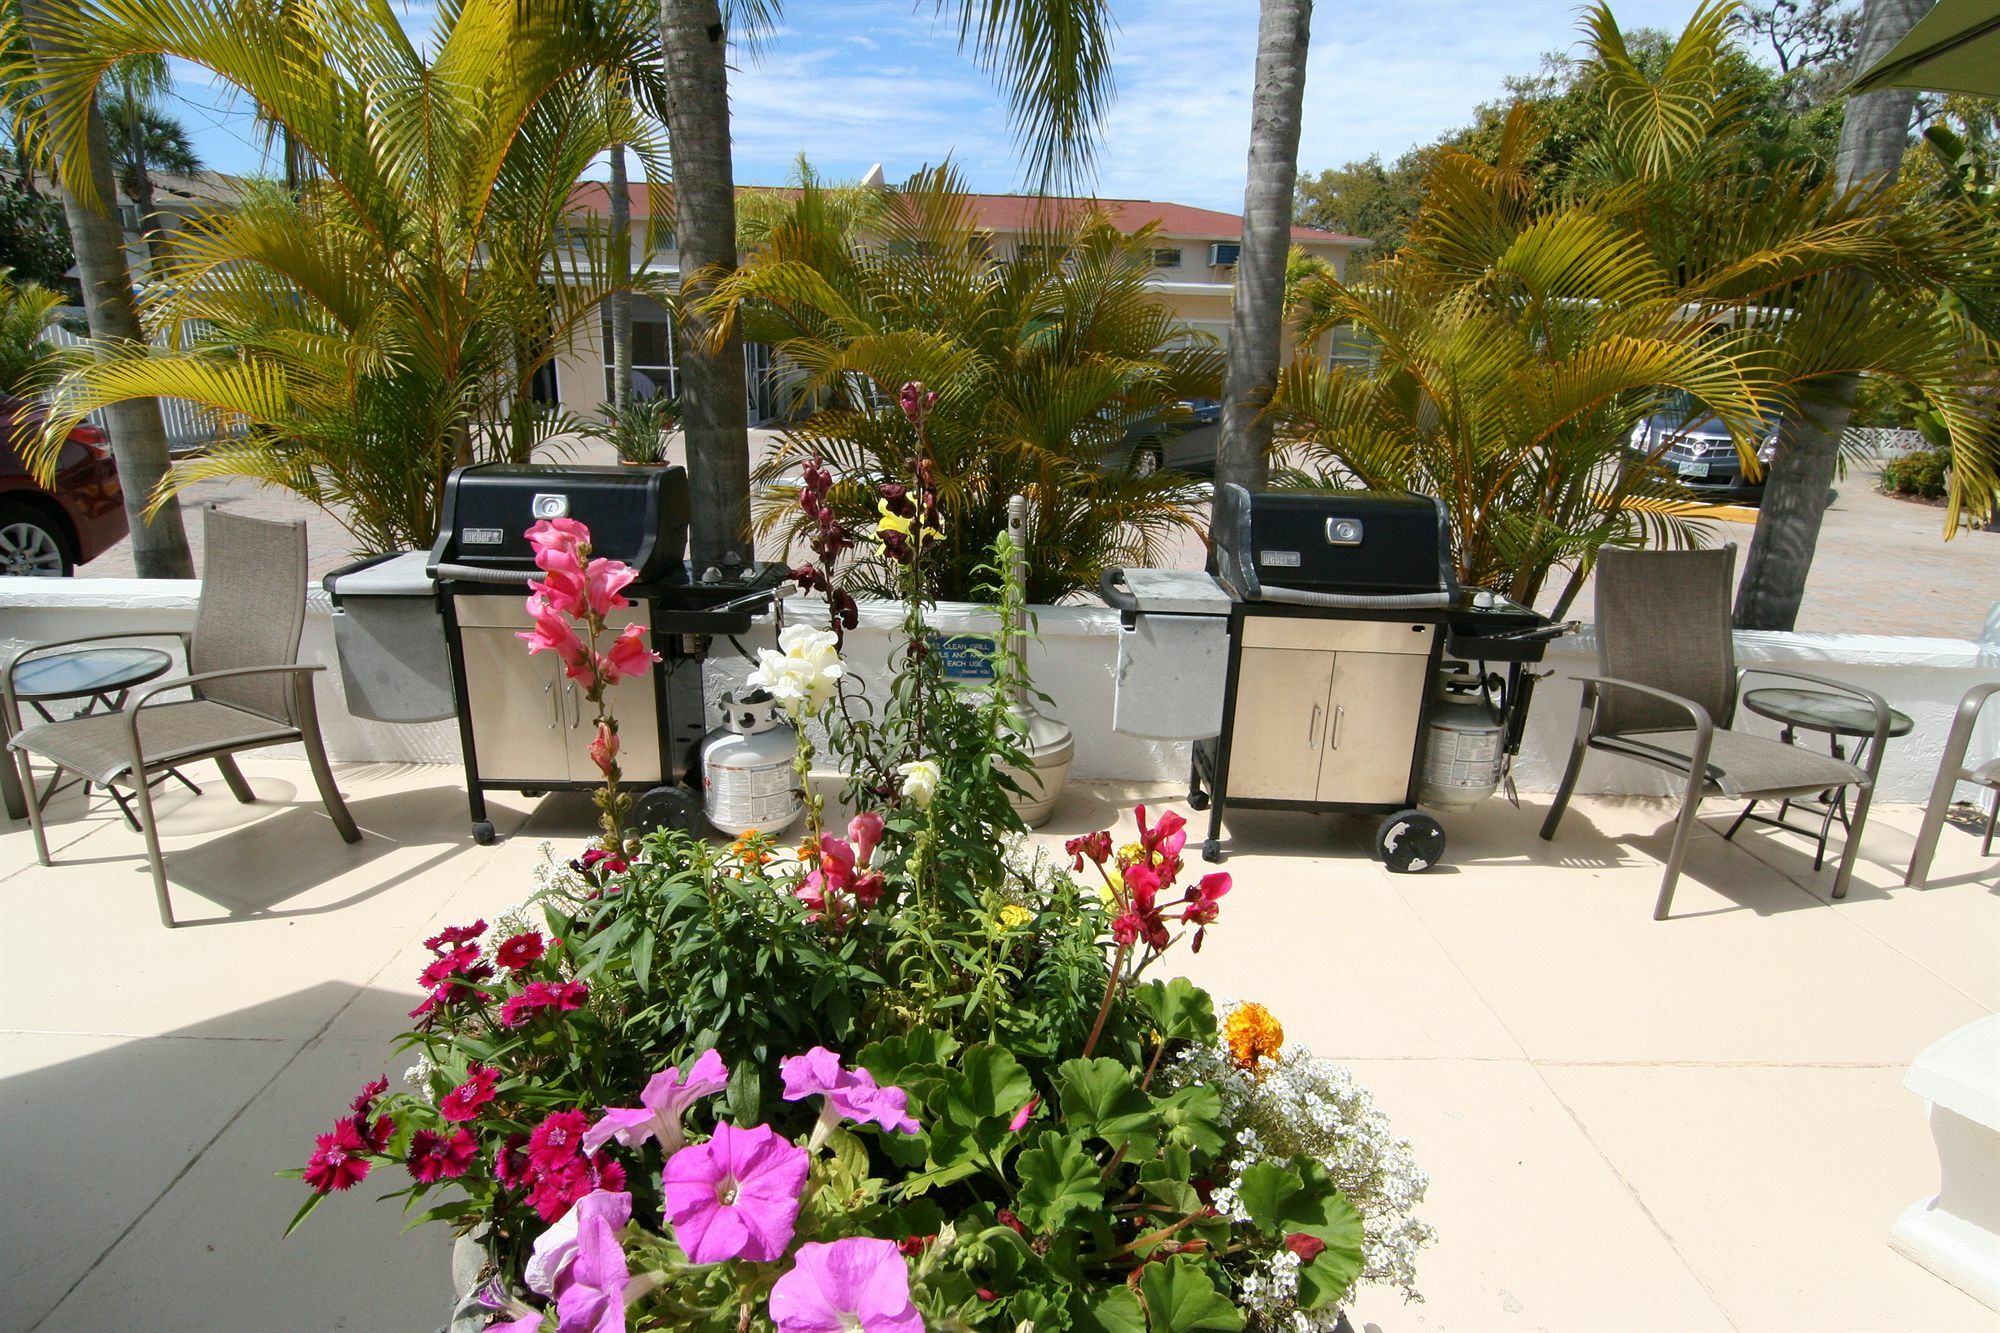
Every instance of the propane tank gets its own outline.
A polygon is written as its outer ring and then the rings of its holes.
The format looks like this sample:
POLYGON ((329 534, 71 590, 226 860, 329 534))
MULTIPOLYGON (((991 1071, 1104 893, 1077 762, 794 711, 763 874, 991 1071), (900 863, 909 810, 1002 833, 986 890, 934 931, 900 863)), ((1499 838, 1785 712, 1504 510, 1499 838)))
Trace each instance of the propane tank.
POLYGON ((761 688, 737 698, 733 692, 723 692, 716 704, 721 725, 703 740, 701 756, 706 818, 718 831, 735 837, 749 832, 776 833, 792 824, 804 806, 795 784, 796 731, 785 718, 780 704, 761 688))
POLYGON ((1493 796, 1500 783, 1505 763, 1503 722, 1496 719, 1486 700, 1485 683, 1479 675, 1463 669, 1440 672, 1431 711, 1418 801, 1424 806, 1446 810, 1468 809, 1493 796))

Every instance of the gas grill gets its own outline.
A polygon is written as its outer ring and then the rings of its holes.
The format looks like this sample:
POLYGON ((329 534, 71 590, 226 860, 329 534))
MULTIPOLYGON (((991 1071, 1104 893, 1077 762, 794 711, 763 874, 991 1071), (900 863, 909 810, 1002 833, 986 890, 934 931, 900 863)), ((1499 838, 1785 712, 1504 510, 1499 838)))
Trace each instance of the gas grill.
MULTIPOLYGON (((1540 660, 1546 641, 1567 629, 1493 592, 1460 588, 1453 573, 1448 518, 1433 498, 1338 490, 1254 494, 1228 484, 1218 487, 1213 532, 1217 609, 1228 625, 1219 732, 1194 742, 1189 803, 1210 812, 1204 859, 1222 860, 1221 827, 1227 807, 1378 813, 1377 851, 1392 870, 1420 870, 1439 862, 1444 830, 1418 803, 1452 808, 1489 795, 1519 743, 1534 679, 1526 666, 1540 660), (1448 682, 1470 696, 1463 708, 1441 695, 1448 682), (1481 790, 1477 772, 1491 775, 1481 790)), ((1107 575, 1107 600, 1124 610, 1128 626, 1152 609, 1107 575)), ((1165 614, 1187 615, 1185 594, 1165 614)))
POLYGON ((786 569, 774 562, 694 572, 685 561, 689 507, 686 470, 675 467, 564 467, 492 464, 459 468, 446 481, 440 531, 428 561, 448 646, 474 840, 484 845, 495 837, 483 798, 486 791, 588 790, 602 781, 587 751, 595 729, 582 686, 567 678, 554 652, 530 655, 518 634, 533 627, 525 607, 528 581, 539 575, 524 533, 538 520, 569 517, 588 525, 594 554, 631 564, 638 576, 623 592, 633 605, 613 613, 607 627, 614 634, 631 622, 647 627, 649 644, 664 658, 647 678, 623 681, 610 695, 619 723, 621 782, 645 790, 634 803, 634 825, 699 828, 698 753, 706 722, 701 671, 711 637, 743 634, 769 602, 786 569))

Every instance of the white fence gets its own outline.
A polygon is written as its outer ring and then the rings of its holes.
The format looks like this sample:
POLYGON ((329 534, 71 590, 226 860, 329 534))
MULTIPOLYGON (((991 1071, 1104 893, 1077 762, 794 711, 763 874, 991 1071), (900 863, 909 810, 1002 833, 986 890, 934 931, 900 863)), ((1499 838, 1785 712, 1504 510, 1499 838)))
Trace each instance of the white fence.
POLYGON ((1875 460, 1886 460, 1927 448, 1927 443, 1919 432, 1912 429, 1871 427, 1849 427, 1843 434, 1841 443, 1844 450, 1863 458, 1875 460))

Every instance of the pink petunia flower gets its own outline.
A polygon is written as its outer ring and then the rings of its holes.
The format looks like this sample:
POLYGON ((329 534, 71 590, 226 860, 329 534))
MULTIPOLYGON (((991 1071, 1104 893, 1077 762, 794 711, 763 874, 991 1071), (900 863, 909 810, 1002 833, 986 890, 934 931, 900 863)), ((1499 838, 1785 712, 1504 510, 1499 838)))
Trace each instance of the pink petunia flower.
POLYGON ((429 1130, 418 1130, 413 1134, 405 1165, 410 1175, 420 1183, 434 1183, 438 1180, 463 1176, 477 1156, 478 1148, 477 1140, 469 1129, 461 1128, 449 1137, 429 1130))
POLYGON ((895 1241, 865 1237, 848 1237, 828 1243, 810 1242, 800 1247, 794 1267, 775 1282, 769 1300, 769 1314, 780 1333, 841 1333, 858 1329, 870 1333, 923 1333, 924 1324, 912 1301, 906 1263, 895 1241))
POLYGON ((729 1072, 719 1053, 711 1048, 695 1059, 684 1077, 676 1066, 653 1075, 642 1092, 640 1108, 608 1108, 582 1139, 585 1152, 596 1152, 613 1138, 627 1147, 637 1148, 650 1139, 657 1138, 668 1156, 679 1150, 685 1142, 682 1118, 688 1108, 699 1099, 724 1090, 729 1072))
POLYGON ((598 1190, 584 1196, 536 1241, 522 1276, 529 1288, 556 1301, 559 1333, 624 1333, 624 1293, 631 1275, 618 1235, 631 1218, 631 1199, 629 1193, 598 1190))
POLYGON ((349 1189, 368 1175, 372 1165, 363 1154, 370 1150, 353 1119, 336 1120, 332 1132, 316 1136, 316 1147, 304 1171, 304 1180, 318 1194, 349 1189))
POLYGON ((468 1122, 476 1119, 481 1108, 495 1099, 500 1070, 475 1063, 469 1067, 467 1079, 455 1087, 438 1102, 439 1113, 445 1120, 453 1122, 468 1122))
POLYGON ((708 1142, 682 1148, 668 1160, 663 1177, 665 1212, 677 1242, 696 1265, 739 1258, 766 1263, 782 1256, 793 1238, 802 1190, 810 1167, 809 1155, 764 1124, 745 1130, 725 1122, 708 1142))
POLYGON ((815 1143, 821 1142, 842 1117, 860 1124, 878 1124, 882 1129, 914 1134, 921 1128, 907 1112, 907 1093, 899 1087, 880 1087, 866 1069, 844 1067, 837 1054, 823 1047, 815 1047, 803 1055, 784 1058, 780 1062, 784 1101, 798 1101, 817 1094, 824 1098, 820 1120, 813 1137, 815 1143))

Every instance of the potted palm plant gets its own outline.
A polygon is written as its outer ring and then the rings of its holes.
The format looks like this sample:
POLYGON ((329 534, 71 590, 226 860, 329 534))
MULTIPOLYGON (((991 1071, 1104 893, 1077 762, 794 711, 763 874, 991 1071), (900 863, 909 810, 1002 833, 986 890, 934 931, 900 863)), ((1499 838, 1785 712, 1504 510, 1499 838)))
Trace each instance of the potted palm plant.
POLYGON ((681 421, 680 400, 661 396, 643 398, 634 398, 622 405, 606 404, 602 411, 603 421, 589 425, 584 433, 612 445, 621 464, 637 466, 665 464, 668 444, 681 421))

